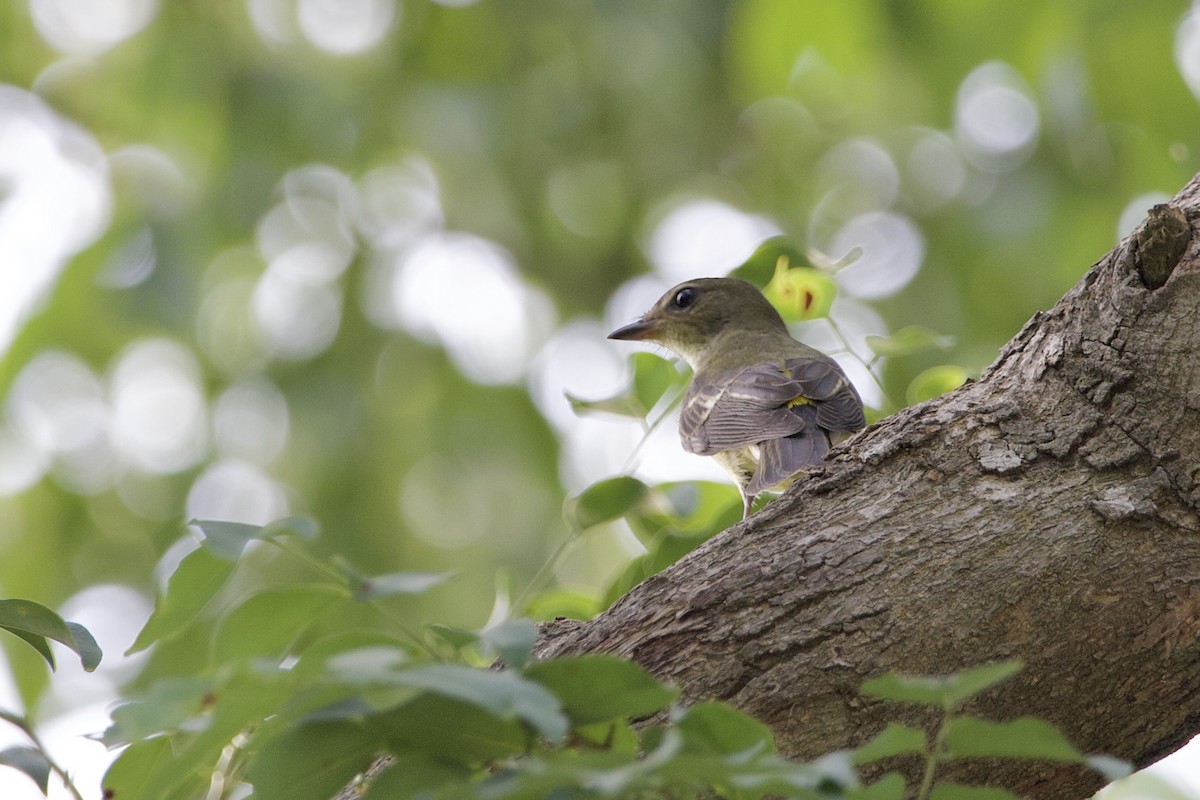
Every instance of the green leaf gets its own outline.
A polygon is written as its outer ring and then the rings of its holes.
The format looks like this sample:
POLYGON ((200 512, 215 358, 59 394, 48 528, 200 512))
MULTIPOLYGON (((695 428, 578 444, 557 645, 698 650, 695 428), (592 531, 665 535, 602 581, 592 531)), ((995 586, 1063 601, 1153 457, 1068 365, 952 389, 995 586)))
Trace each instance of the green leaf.
POLYGON ((246 777, 254 787, 254 796, 260 800, 328 800, 353 777, 370 764, 374 756, 374 742, 361 725, 345 722, 324 722, 305 725, 273 737, 264 743, 250 764, 246 777))
POLYGON ((0 629, 8 630, 34 647, 53 669, 55 665, 53 654, 46 640, 48 639, 60 642, 78 654, 85 671, 93 671, 101 660, 101 653, 93 637, 82 625, 66 622, 57 614, 48 608, 32 601, 21 599, 0 600, 0 629))
POLYGON ((429 633, 454 648, 460 648, 479 643, 479 635, 476 631, 444 625, 439 623, 435 623, 428 626, 429 633))
POLYGON ((912 325, 900 329, 888 336, 868 335, 865 342, 875 355, 882 357, 896 357, 907 356, 934 349, 946 349, 954 345, 953 337, 941 335, 930 329, 919 325, 912 325))
POLYGON ((591 485, 580 494, 567 502, 564 511, 568 523, 577 530, 585 530, 596 525, 621 517, 643 501, 648 492, 648 487, 641 481, 628 476, 619 476, 600 481, 591 485))
POLYGON ((918 676, 890 673, 870 680, 863 684, 860 690, 862 694, 883 699, 948 709, 957 707, 971 698, 1017 673, 1024 667, 1020 661, 1012 660, 967 669, 945 676, 918 676))
POLYGON ((104 797, 121 798, 121 800, 158 800, 146 794, 145 790, 150 775, 163 765, 171 763, 173 757, 170 740, 165 737, 159 737, 134 742, 120 754, 108 768, 102 781, 104 797))
POLYGON ((525 613, 537 620, 549 620, 561 617, 578 620, 590 620, 603 610, 599 597, 589 590, 576 588, 552 587, 537 594, 527 605, 525 613))
POLYGON ((886 758, 905 754, 925 753, 927 746, 926 734, 922 730, 899 724, 892 723, 867 743, 854 752, 854 764, 861 765, 886 758))
POLYGON ((402 663, 405 657, 405 651, 402 642, 393 636, 379 631, 365 630, 346 630, 318 638, 304 647, 298 660, 291 670, 294 674, 308 676, 317 676, 325 673, 327 661, 331 658, 356 651, 386 649, 395 654, 395 660, 391 663, 402 663))
POLYGON ((262 730, 264 720, 279 713, 281 706, 296 695, 295 682, 286 670, 267 671, 257 665, 253 668, 224 670, 222 678, 202 700, 205 714, 190 721, 187 735, 172 737, 171 759, 157 764, 147 776, 143 791, 147 800, 187 800, 203 794, 191 790, 196 775, 207 776, 203 784, 206 788, 214 765, 233 738, 250 729, 262 730))
POLYGON ((613 396, 596 400, 587 400, 567 392, 563 392, 573 411, 580 416, 584 416, 590 413, 604 413, 641 420, 645 418, 647 411, 631 392, 627 390, 613 396))
POLYGON ((315 538, 318 532, 318 526, 314 520, 304 517, 287 517, 264 526, 230 521, 191 519, 188 524, 199 527, 204 534, 203 545, 214 552, 230 560, 238 560, 249 541, 278 537, 291 534, 307 540, 315 538))
POLYGON ((0 751, 0 765, 13 768, 27 775, 39 788, 44 795, 48 793, 48 783, 50 770, 49 762, 41 751, 30 747, 22 746, 13 746, 0 751))
POLYGON ((653 353, 645 352, 637 352, 630 356, 633 374, 633 394, 643 411, 642 417, 648 414, 671 387, 682 384, 683 379, 672 362, 653 353))
POLYGON ((1014 659, 968 668, 949 675, 944 678, 948 702, 953 706, 958 706, 1015 675, 1024 668, 1023 662, 1014 659))
POLYGON ((964 384, 969 376, 965 369, 956 365, 942 365, 929 368, 918 375, 908 386, 906 396, 908 404, 912 405, 939 396, 955 389, 964 384))
POLYGON ((775 749, 773 734, 768 727, 751 716, 735 709, 725 703, 714 701, 706 701, 689 707, 675 719, 675 727, 683 734, 685 752, 720 755, 733 755, 747 752, 770 753, 775 749))
POLYGON ((10 628, 6 626, 0 626, 0 629, 8 630, 11 633, 24 641, 36 650, 47 663, 51 670, 56 670, 56 661, 51 647, 48 640, 42 636, 34 634, 24 630, 10 628))
POLYGON ((514 719, 502 719, 476 704, 434 694, 423 694, 410 701, 369 718, 367 723, 373 735, 386 742, 395 754, 418 753, 460 764, 472 765, 489 762, 519 754, 526 749, 528 737, 521 725, 514 719))
POLYGON ((444 790, 449 786, 469 779, 471 772, 461 764, 433 758, 423 753, 402 753, 396 755, 392 764, 384 771, 371 779, 363 800, 395 800, 415 797, 421 794, 432 797, 437 790, 444 790))
POLYGON ((203 713, 211 701, 216 684, 214 678, 193 676, 182 678, 166 678, 155 682, 142 696, 116 706, 111 712, 112 723, 102 736, 101 741, 110 748, 147 739, 160 733, 177 730, 187 721, 203 713))
POLYGON ((191 519, 188 524, 199 527, 204 535, 202 542, 205 547, 229 560, 237 560, 241 555, 246 545, 252 540, 263 538, 265 526, 229 521, 191 519))
POLYGON ((232 609, 219 624, 214 639, 214 659, 216 664, 226 664, 232 661, 262 656, 279 656, 333 604, 344 596, 334 587, 314 585, 264 590, 251 596, 232 609))
POLYGON ((525 618, 504 621, 480 632, 479 640, 487 654, 499 657, 509 669, 522 670, 529 661, 537 636, 537 626, 533 620, 525 618))
POLYGON ((950 755, 955 758, 980 757, 1021 758, 1073 763, 1084 763, 1084 756, 1052 725, 1042 720, 1027 717, 1007 722, 993 722, 971 717, 959 717, 951 720, 945 737, 945 744, 950 755))
POLYGON ((948 781, 941 781, 934 785, 930 794, 930 800, 1022 800, 1020 796, 1008 790, 993 787, 975 786, 948 781))
POLYGON ((874 783, 862 786, 850 787, 846 792, 846 800, 903 800, 906 788, 906 782, 901 774, 894 772, 890 772, 874 783))
POLYGON ((137 653, 156 641, 168 639, 179 634, 213 598, 231 576, 236 564, 206 548, 199 548, 182 559, 169 581, 166 593, 160 597, 154 611, 130 648, 126 651, 126 655, 137 653))
POLYGON ((827 317, 837 293, 837 286, 830 276, 813 268, 789 266, 789 262, 782 260, 777 263, 776 273, 763 291, 764 295, 771 302, 785 322, 797 322, 827 317))
POLYGON ((84 626, 78 623, 67 621, 66 625, 76 645, 73 649, 80 657, 83 668, 88 672, 94 671, 102 659, 102 651, 92 635, 84 626))
POLYGON ((350 580, 350 586, 354 599, 361 602, 381 598, 401 595, 410 596, 421 595, 455 576, 453 572, 434 573, 420 572, 400 572, 374 576, 363 576, 346 567, 342 567, 350 580))
POLYGON ((441 664, 402 670, 389 676, 389 683, 421 689, 472 704, 503 720, 519 719, 529 724, 546 739, 554 743, 560 743, 565 739, 568 725, 558 698, 544 687, 510 672, 494 672, 476 669, 454 664, 441 664))
POLYGON ((809 262, 798 244, 788 236, 778 235, 764 240, 744 263, 733 270, 728 276, 750 282, 761 288, 767 286, 775 275, 780 257, 784 258, 789 266, 808 266, 809 262))
POLYGON ((664 685, 639 665, 608 653, 561 657, 539 662, 530 666, 524 674, 556 694, 567 714, 575 724, 581 726, 626 717, 640 718, 654 713, 668 706, 678 695, 678 690, 664 685))

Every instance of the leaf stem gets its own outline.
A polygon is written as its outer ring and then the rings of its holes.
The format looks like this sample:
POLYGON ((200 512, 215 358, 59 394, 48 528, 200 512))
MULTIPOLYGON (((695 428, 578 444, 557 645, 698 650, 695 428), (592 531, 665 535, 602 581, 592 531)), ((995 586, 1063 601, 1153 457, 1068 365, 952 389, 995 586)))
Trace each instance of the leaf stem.
POLYGON ((21 730, 31 742, 45 760, 47 765, 60 780, 68 792, 77 800, 83 800, 81 794, 65 770, 51 756, 32 725, 27 718, 22 716, 5 714, 3 718, 21 730))
POLYGON ((917 800, 928 800, 933 786, 936 769, 942 758, 945 739, 951 720, 951 709, 945 709, 933 746, 927 755, 927 759, 920 789, 917 796, 917 800))

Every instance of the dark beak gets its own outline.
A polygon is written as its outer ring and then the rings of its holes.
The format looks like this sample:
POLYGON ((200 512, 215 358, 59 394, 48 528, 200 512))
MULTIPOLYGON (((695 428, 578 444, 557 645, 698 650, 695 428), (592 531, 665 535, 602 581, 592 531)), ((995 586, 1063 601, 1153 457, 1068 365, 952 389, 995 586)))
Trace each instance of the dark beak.
POLYGON ((641 341, 642 340, 652 339, 657 327, 653 322, 642 319, 619 328, 608 335, 608 339, 641 341))

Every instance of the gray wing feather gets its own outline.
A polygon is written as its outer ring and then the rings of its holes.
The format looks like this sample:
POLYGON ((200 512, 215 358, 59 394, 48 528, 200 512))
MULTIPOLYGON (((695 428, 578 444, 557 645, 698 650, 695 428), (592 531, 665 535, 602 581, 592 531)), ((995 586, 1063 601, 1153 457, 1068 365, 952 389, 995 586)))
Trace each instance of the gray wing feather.
POLYGON ((818 413, 813 406, 801 406, 797 410, 806 423, 803 429, 792 435, 763 442, 759 447, 760 455, 758 467, 745 492, 752 495, 770 489, 805 469, 821 465, 831 443, 826 432, 819 427, 816 421, 818 413))
MULTIPOLYGON (((811 438, 824 440, 827 450, 829 437, 822 431, 854 431, 866 425, 861 402, 853 387, 833 360, 822 356, 803 356, 787 360, 782 364, 767 362, 706 376, 703 381, 694 381, 685 400, 680 419, 680 431, 685 449, 697 454, 706 455, 792 436, 806 430, 811 430, 811 438), (802 396, 813 403, 788 407, 789 403, 802 396)), ((823 449, 814 461, 819 464, 823 449)))

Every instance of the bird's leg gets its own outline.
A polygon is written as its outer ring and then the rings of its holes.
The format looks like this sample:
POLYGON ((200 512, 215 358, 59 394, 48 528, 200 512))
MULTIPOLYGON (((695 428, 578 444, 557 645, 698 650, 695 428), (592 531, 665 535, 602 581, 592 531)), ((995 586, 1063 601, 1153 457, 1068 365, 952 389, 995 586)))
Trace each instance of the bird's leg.
POLYGON ((743 521, 750 516, 753 503, 756 496, 755 494, 749 494, 743 490, 741 493, 743 501, 743 521))

